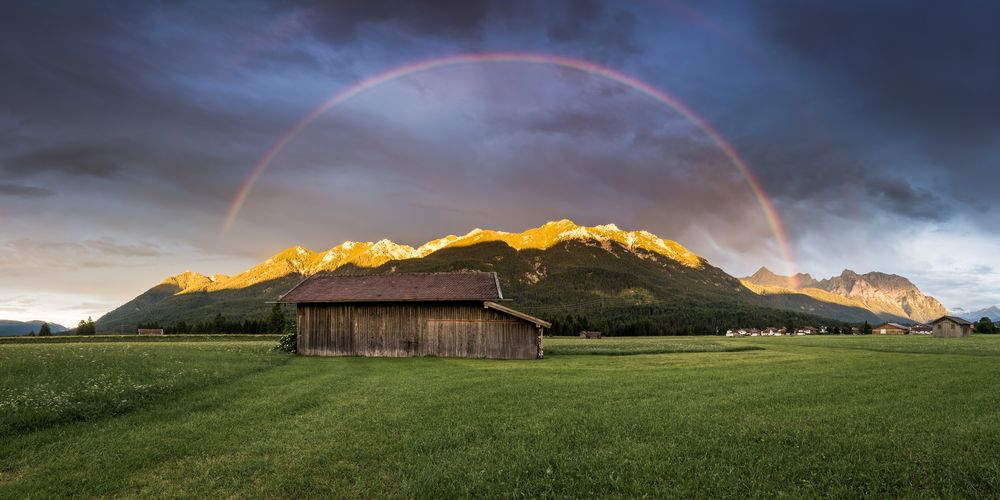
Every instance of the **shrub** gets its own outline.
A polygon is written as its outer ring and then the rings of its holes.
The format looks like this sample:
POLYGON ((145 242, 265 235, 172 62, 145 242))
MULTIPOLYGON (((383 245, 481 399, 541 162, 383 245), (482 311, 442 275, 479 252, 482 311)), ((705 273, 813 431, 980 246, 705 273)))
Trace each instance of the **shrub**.
POLYGON ((277 350, 289 352, 293 353, 297 352, 297 323, 295 320, 285 323, 283 333, 279 340, 278 345, 274 348, 277 350))

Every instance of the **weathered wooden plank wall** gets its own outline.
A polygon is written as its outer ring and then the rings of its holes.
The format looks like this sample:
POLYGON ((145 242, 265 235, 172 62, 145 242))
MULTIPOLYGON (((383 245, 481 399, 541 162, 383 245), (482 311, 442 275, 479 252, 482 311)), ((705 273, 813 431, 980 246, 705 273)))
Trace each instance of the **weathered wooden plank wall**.
POLYGON ((298 304, 298 351, 304 355, 402 357, 415 356, 464 357, 506 359, 534 359, 540 355, 539 331, 533 324, 485 307, 480 303, 463 304, 419 303, 360 303, 356 304, 298 304))

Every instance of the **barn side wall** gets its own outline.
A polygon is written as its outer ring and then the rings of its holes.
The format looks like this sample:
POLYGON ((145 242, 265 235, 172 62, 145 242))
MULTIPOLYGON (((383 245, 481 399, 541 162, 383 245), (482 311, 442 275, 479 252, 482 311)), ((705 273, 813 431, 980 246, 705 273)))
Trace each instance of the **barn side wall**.
POLYGON ((969 336, 971 333, 971 327, 960 325, 951 321, 944 320, 933 325, 933 336, 938 337, 960 337, 969 336))
POLYGON ((485 307, 480 303, 358 303, 354 304, 299 304, 297 308, 298 320, 298 352, 305 355, 394 357, 425 356, 511 359, 534 359, 540 356, 539 330, 534 324, 485 307))

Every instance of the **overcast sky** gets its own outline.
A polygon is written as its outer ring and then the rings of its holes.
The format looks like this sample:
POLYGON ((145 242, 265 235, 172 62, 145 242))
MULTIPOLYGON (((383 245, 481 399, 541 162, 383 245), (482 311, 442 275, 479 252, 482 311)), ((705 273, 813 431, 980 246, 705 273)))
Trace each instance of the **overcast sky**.
POLYGON ((712 140, 685 117, 627 86, 571 69, 524 63, 471 64, 443 67, 382 84, 329 111, 292 139, 257 182, 230 231, 222 231, 228 207, 258 160, 301 118, 336 93, 381 72, 418 61, 464 53, 527 52, 578 58, 621 72, 668 93, 702 116, 730 142, 759 180, 785 226, 797 270, 823 278, 848 269, 902 274, 949 307, 975 308, 1000 302, 997 223, 1000 192, 1000 4, 990 1, 835 1, 435 2, 292 2, 288 1, 4 2, 0 13, 0 318, 71 322, 105 313, 174 273, 234 274, 295 243, 322 251, 345 240, 389 239, 410 245, 478 227, 518 231, 563 217, 588 225, 612 222, 629 229, 646 229, 679 242, 738 277, 763 266, 786 271, 779 247, 749 184, 712 140))

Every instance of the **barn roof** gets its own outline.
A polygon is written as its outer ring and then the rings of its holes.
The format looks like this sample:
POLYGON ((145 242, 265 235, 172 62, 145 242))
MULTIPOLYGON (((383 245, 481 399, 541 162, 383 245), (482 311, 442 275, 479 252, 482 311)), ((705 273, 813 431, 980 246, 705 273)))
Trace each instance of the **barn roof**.
POLYGON ((354 275, 315 275, 304 280, 291 290, 280 297, 277 302, 288 303, 317 302, 368 302, 423 301, 488 301, 503 300, 498 278, 494 272, 455 272, 445 273, 354 275))
POLYGON ((516 317, 545 328, 551 328, 551 323, 545 321, 516 310, 512 309, 490 301, 484 301, 484 307, 500 311, 510 315, 516 317))
POLYGON ((956 323, 960 325, 973 325, 973 323, 962 318, 954 316, 947 315, 932 321, 932 324, 937 324, 945 320, 949 320, 956 323))
POLYGON ((910 327, 896 323, 892 322, 886 322, 875 327, 872 329, 891 328, 903 330, 910 330, 910 327))

